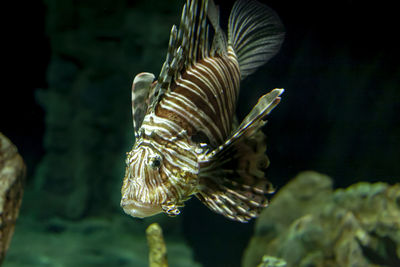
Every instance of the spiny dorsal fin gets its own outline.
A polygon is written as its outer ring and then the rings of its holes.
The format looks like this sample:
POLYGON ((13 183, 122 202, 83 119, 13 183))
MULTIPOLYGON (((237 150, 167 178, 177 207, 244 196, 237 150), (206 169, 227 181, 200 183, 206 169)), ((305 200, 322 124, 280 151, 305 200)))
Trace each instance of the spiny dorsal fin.
POLYGON ((284 28, 277 14, 270 8, 254 0, 238 0, 233 7, 229 18, 228 33, 228 42, 233 47, 238 59, 241 71, 242 79, 254 72, 257 68, 264 64, 278 52, 284 39, 284 28))
POLYGON ((144 117, 147 112, 147 109, 150 101, 149 99, 152 94, 152 90, 154 86, 153 82, 155 77, 154 74, 150 73, 143 72, 135 76, 132 86, 132 96, 131 94, 132 105, 133 125, 136 138, 139 134, 139 129, 141 126, 144 117))
POLYGON ((182 13, 181 23, 179 27, 178 38, 178 44, 181 44, 183 50, 183 54, 185 59, 184 63, 179 70, 177 68, 177 74, 181 73, 185 69, 186 69, 192 65, 197 61, 206 57, 209 53, 208 42, 207 44, 208 36, 208 30, 206 21, 209 2, 206 0, 202 0, 200 4, 198 0, 187 0, 182 13))
POLYGON ((156 96, 152 104, 152 108, 154 108, 165 92, 171 90, 171 83, 180 76, 184 70, 188 68, 197 61, 209 55, 208 38, 208 26, 206 21, 208 6, 208 0, 203 0, 200 5, 197 0, 188 0, 183 7, 179 29, 174 24, 171 31, 167 55, 158 78, 158 83, 155 89, 156 96))

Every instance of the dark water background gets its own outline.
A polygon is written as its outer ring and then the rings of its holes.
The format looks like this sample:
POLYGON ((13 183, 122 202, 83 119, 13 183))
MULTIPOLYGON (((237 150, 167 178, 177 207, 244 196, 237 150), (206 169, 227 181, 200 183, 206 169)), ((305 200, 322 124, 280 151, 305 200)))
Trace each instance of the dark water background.
MULTIPOLYGON (((265 130, 268 138, 268 154, 271 160, 268 176, 279 189, 300 171, 312 169, 329 175, 333 178, 336 187, 344 187, 359 181, 382 181, 390 183, 398 182, 400 175, 400 82, 398 14, 394 5, 386 2, 342 1, 264 1, 279 14, 286 28, 287 36, 280 53, 254 75, 243 82, 238 113, 242 119, 263 93, 273 88, 286 88, 281 103, 272 113, 265 130)), ((36 99, 38 89, 50 90, 48 69, 54 49, 46 31, 46 16, 49 12, 43 1, 27 1, 22 4, 14 2, 4 7, 3 12, 8 13, 3 40, 5 45, 3 67, 6 71, 0 97, 1 121, 0 130, 14 142, 28 165, 28 175, 27 188, 37 186, 37 168, 46 153, 44 139, 46 128, 45 111, 36 99)), ((196 200, 190 200, 183 212, 183 233, 194 251, 196 259, 206 266, 239 266, 240 258, 252 232, 253 222, 244 225, 230 221, 209 211, 196 200)), ((124 76, 125 87, 111 88, 92 95, 92 101, 104 102, 111 91, 126 95, 126 101, 116 104, 121 106, 121 122, 127 130, 131 126, 130 115, 130 84, 135 74, 131 63, 126 66, 119 66, 128 74, 124 76)), ((121 152, 129 150, 132 142, 125 134, 121 136, 111 129, 113 124, 106 121, 96 129, 112 139, 125 139, 116 145, 121 152)), ((166 1, 171 4, 170 10, 173 23, 178 23, 180 15, 180 5, 173 1, 166 1)), ((143 12, 157 13, 147 5, 129 1, 120 1, 130 8, 143 8, 143 12)), ((96 214, 96 195, 91 203, 89 199, 87 207, 78 219, 88 214, 96 214)), ((222 20, 226 21, 231 4, 221 4, 222 20)), ((109 207, 110 212, 116 212, 118 192, 111 198, 115 203, 109 207)), ((169 30, 160 44, 166 49, 169 30)), ((106 1, 100 1, 106 15, 109 5, 106 1)), ((115 189, 119 187, 121 177, 114 177, 115 189)), ((157 73, 162 65, 154 64, 152 71, 157 73)), ((124 163, 124 154, 121 153, 121 169, 124 163)), ((82 105, 77 103, 76 109, 77 114, 82 105)), ((144 22, 136 27, 146 27, 144 22)), ((154 58, 161 63, 164 58, 154 58)), ((114 57, 111 53, 103 57, 114 57)), ((136 53, 133 47, 131 53, 136 53)))

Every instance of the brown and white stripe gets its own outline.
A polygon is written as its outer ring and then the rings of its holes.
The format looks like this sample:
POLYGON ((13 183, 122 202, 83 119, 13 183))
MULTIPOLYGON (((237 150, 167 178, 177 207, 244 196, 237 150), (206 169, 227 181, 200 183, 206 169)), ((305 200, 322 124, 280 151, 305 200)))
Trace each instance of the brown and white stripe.
POLYGON ((260 185, 264 185, 262 167, 266 160, 263 133, 259 134, 260 138, 253 138, 263 124, 262 118, 279 102, 279 96, 283 90, 264 96, 240 126, 233 131, 232 127, 239 95, 240 81, 277 52, 283 39, 280 22, 275 13, 267 7, 252 0, 240 0, 235 3, 229 21, 228 41, 219 25, 219 12, 212 0, 187 0, 183 8, 180 25, 172 27, 168 47, 167 55, 156 82, 152 73, 141 73, 135 77, 132 89, 132 108, 136 141, 135 145, 127 155, 127 166, 122 191, 121 205, 127 213, 135 217, 146 217, 163 211, 170 215, 179 215, 179 209, 190 196, 195 194, 206 205, 213 210, 229 218, 240 221, 246 221, 255 216, 265 204, 265 192, 260 185), (249 140, 262 149, 255 150, 246 144, 249 140), (209 28, 213 29, 213 42, 209 45, 209 28))
MULTIPOLYGON (((236 56, 230 47, 228 55, 223 56, 207 57, 193 64, 184 74, 171 84, 171 92, 165 94, 159 104, 155 112, 156 116, 171 121, 171 124, 180 125, 180 129, 185 129, 190 137, 200 131, 206 135, 209 141, 211 146, 216 146, 223 142, 230 134, 239 91, 240 81, 240 71, 236 56)), ((143 127, 147 127, 144 122, 143 127)))

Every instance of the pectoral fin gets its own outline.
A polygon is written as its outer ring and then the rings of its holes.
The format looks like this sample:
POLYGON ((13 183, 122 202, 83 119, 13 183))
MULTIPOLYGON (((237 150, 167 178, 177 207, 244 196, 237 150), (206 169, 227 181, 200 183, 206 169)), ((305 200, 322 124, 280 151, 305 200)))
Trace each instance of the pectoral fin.
POLYGON ((248 115, 244 118, 242 122, 239 126, 225 142, 225 143, 220 146, 211 152, 210 151, 209 157, 213 157, 218 156, 217 154, 221 152, 236 142, 243 136, 251 136, 258 130, 267 122, 263 120, 279 103, 281 98, 279 97, 284 91, 284 89, 274 89, 269 93, 264 95, 259 99, 257 103, 248 115))
POLYGON ((269 161, 266 152, 265 134, 259 129, 266 123, 262 120, 280 101, 280 95, 284 89, 274 89, 270 93, 263 96, 252 110, 245 118, 239 126, 226 141, 226 142, 214 150, 204 156, 200 164, 199 185, 199 189, 196 195, 204 204, 214 211, 234 220, 245 222, 257 216, 268 203, 266 195, 274 191, 271 185, 265 177, 265 169, 269 166, 269 161))
POLYGON ((155 76, 150 73, 143 72, 135 76, 132 86, 132 105, 133 125, 136 137, 138 136, 138 132, 142 124, 143 120, 148 108, 152 89, 155 84, 153 83, 155 76))

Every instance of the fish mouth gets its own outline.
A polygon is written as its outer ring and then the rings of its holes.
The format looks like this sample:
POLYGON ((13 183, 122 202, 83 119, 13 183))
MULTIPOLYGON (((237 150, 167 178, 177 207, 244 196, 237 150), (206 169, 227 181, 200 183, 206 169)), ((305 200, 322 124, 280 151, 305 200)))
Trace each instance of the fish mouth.
POLYGON ((160 206, 148 203, 144 203, 133 200, 124 199, 124 197, 121 201, 121 206, 126 214, 130 215, 130 216, 139 218, 143 218, 155 215, 162 212, 162 208, 160 206))

